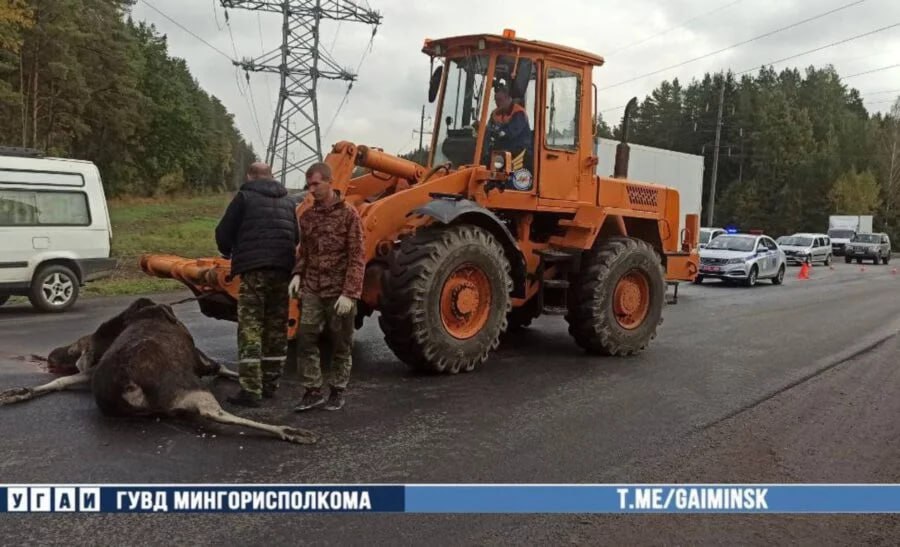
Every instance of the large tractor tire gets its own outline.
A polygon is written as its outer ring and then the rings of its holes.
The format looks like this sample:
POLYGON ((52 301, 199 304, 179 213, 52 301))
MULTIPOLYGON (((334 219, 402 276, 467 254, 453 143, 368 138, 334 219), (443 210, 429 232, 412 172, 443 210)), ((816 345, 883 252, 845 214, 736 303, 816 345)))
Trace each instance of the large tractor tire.
POLYGON ((587 252, 580 271, 570 289, 568 320, 570 333, 578 345, 591 353, 612 356, 628 356, 642 351, 656 335, 665 301, 665 276, 659 256, 651 246, 642 240, 623 237, 617 237, 598 242, 591 251, 587 252))
POLYGON ((487 359, 490 352, 498 347, 500 335, 507 329, 507 315, 511 307, 509 264, 502 247, 492 234, 479 227, 468 225, 426 227, 402 242, 384 279, 379 322, 387 344, 397 357, 414 369, 427 372, 455 373, 472 370, 487 359))

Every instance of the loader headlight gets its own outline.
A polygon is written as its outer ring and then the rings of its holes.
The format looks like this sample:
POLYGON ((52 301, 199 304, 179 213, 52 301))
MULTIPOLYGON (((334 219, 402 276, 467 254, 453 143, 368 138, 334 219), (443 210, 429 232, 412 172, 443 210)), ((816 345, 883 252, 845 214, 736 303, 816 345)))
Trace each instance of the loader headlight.
POLYGON ((496 154, 493 158, 492 165, 493 163, 493 168, 497 171, 504 171, 506 165, 505 161, 505 157, 501 154, 496 154))

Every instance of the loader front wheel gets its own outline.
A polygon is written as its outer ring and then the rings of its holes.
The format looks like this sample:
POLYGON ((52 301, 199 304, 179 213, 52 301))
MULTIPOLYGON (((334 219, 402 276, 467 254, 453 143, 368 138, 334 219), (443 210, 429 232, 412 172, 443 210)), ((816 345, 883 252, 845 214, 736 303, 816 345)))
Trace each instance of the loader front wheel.
POLYGON ((387 344, 398 358, 414 369, 429 372, 455 373, 472 370, 487 359, 489 352, 498 346, 500 335, 507 329, 511 286, 508 263, 501 244, 487 231, 475 225, 436 226, 421 230, 400 245, 384 278, 379 322, 387 344))
POLYGON ((665 275, 658 255, 648 243, 638 239, 618 237, 602 241, 587 253, 582 268, 571 288, 569 310, 566 318, 569 324, 569 331, 578 345, 591 353, 614 356, 633 355, 643 350, 654 337, 661 317, 665 294, 665 275))

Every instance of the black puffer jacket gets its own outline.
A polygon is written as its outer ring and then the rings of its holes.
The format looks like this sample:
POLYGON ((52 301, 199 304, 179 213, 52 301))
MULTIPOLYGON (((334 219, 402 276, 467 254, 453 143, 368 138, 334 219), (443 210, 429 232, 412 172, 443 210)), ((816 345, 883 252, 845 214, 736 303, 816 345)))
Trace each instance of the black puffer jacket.
POLYGON ((276 180, 256 180, 244 183, 226 211, 216 229, 216 240, 219 252, 231 258, 231 275, 239 275, 248 271, 263 269, 283 270, 287 276, 295 265, 295 251, 299 237, 294 202, 288 197, 285 187, 276 180))

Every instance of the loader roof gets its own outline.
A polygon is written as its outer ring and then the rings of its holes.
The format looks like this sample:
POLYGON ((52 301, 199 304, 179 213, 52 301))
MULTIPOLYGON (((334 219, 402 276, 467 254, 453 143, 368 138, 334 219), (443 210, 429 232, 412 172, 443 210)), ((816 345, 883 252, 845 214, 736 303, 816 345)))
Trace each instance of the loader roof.
POLYGON ((469 51, 481 49, 480 44, 483 40, 483 48, 508 46, 512 50, 518 48, 523 53, 538 53, 549 57, 576 63, 600 66, 604 65, 604 58, 589 52, 569 47, 547 42, 517 38, 514 30, 506 29, 502 35, 488 34, 479 34, 459 36, 436 39, 426 39, 422 51, 430 56, 453 56, 469 51))

